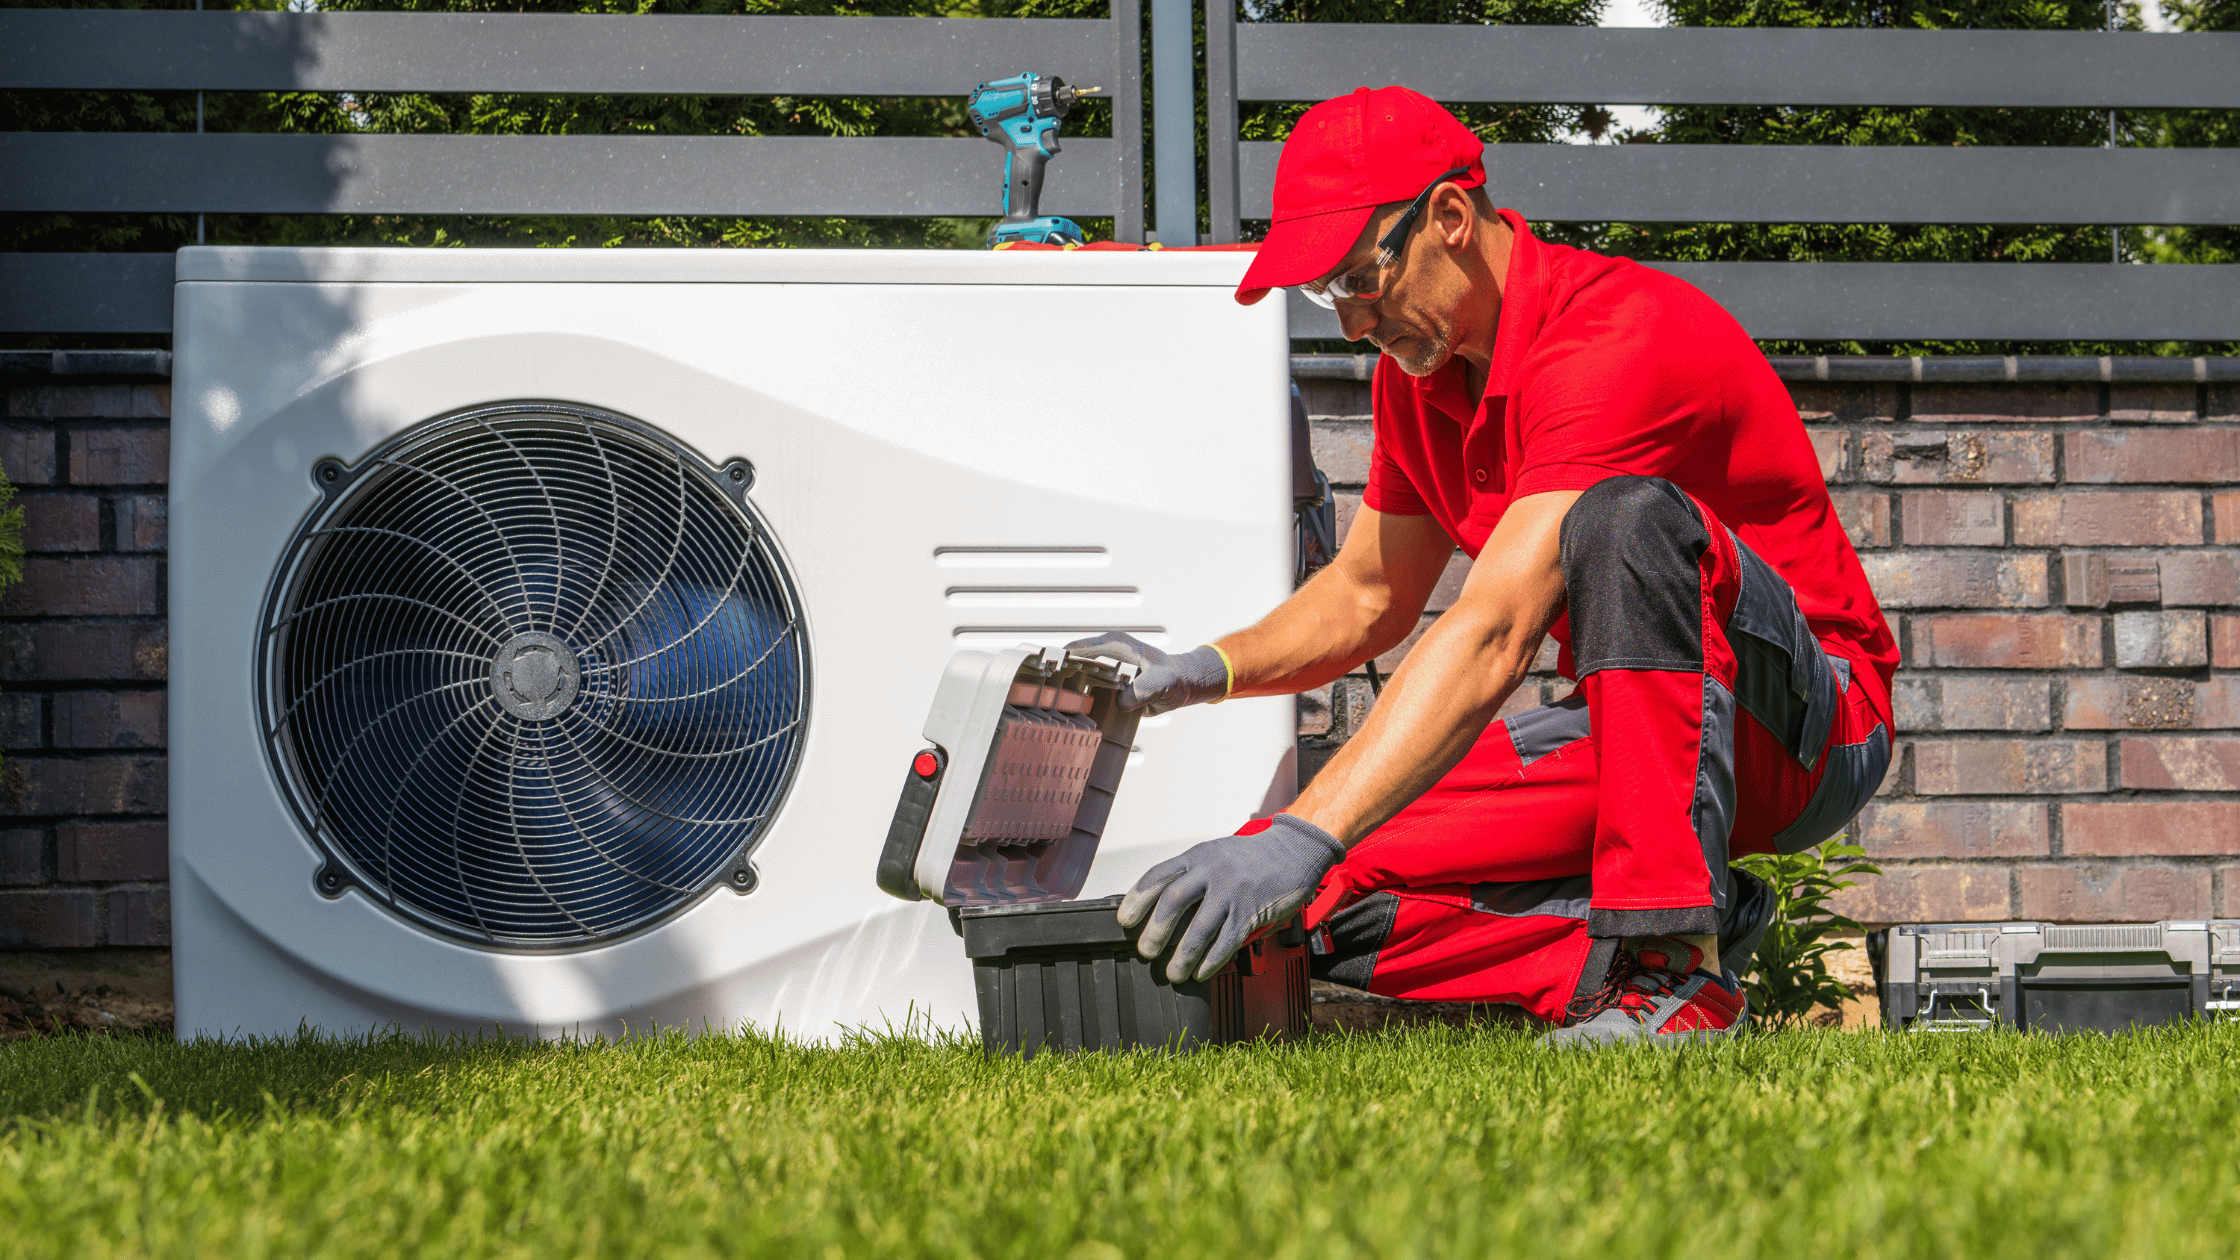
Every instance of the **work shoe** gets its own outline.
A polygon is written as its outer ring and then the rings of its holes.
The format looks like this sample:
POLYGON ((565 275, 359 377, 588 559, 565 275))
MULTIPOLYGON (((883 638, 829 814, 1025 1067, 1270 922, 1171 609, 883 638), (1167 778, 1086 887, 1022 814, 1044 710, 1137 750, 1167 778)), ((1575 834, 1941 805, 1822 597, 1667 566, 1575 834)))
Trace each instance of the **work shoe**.
POLYGON ((1605 982, 1598 992, 1569 1004, 1567 1024, 1542 1036, 1544 1046, 1564 1048, 1640 1041, 1674 1045, 1729 1037, 1743 1029, 1748 1001, 1731 974, 1723 979, 1699 968, 1705 955, 1689 943, 1666 936, 1643 940, 1634 950, 1619 946, 1605 982))
POLYGON ((1719 922, 1720 963, 1723 974, 1740 977, 1751 971, 1757 950, 1773 920, 1776 904, 1774 891, 1761 879, 1745 871, 1730 868, 1727 907, 1719 922))

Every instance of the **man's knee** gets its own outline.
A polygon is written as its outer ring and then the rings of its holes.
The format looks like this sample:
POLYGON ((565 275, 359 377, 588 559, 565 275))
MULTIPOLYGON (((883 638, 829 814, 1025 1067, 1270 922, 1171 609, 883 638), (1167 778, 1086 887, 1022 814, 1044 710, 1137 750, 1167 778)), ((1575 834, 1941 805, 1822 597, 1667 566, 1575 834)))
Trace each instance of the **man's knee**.
POLYGON ((1582 493, 1565 515, 1560 534, 1560 560, 1568 588, 1614 571, 1637 578, 1657 571, 1641 562, 1683 554, 1692 562, 1708 542, 1706 530, 1692 503, 1681 490, 1666 479, 1640 476, 1616 476, 1600 481, 1582 493))
POLYGON ((1561 529, 1560 550, 1575 661, 1582 673, 1605 667, 1672 668, 1701 659, 1700 561, 1711 540, 1693 502, 1671 482, 1659 478, 1623 476, 1604 480, 1586 490, 1567 513, 1561 529))

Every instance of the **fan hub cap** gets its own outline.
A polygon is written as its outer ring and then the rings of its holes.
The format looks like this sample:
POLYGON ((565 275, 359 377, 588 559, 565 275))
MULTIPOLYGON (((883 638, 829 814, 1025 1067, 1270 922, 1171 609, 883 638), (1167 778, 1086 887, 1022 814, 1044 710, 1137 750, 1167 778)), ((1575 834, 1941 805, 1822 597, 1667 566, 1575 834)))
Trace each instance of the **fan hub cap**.
POLYGON ((566 712, 578 697, 581 679, 580 666, 572 650, 559 637, 539 631, 515 635, 500 648, 492 664, 491 685, 499 706, 514 717, 530 721, 544 721, 566 712))

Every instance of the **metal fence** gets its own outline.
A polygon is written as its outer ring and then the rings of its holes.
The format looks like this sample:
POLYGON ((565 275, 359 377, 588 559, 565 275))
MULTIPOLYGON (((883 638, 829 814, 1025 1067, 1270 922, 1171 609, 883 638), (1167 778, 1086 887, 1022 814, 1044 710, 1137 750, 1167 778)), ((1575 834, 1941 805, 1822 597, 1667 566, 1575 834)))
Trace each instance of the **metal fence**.
MULTIPOLYGON (((0 11, 0 88, 942 96, 1027 67, 1112 89, 1114 138, 1067 141, 1044 198, 1049 213, 1113 216, 1121 240, 1145 239, 1143 0, 1113 0, 1108 20, 0 11)), ((1364 83, 1404 82, 1446 102, 2240 109, 2240 34, 1423 26, 1239 23, 1228 0, 1205 6, 1206 192, 1214 241, 1238 240, 1241 221, 1266 217, 1278 145, 1236 141, 1242 103, 1321 100, 1364 83)), ((989 215, 995 202, 991 147, 976 139, 0 133, 0 210, 15 212, 832 215, 989 215)), ((2240 150, 1512 144, 1488 151, 1495 198, 1537 220, 1570 222, 2240 224, 2240 150)), ((1659 263, 1713 293, 1761 339, 2240 340, 2240 267, 2111 264, 1659 263)), ((0 254, 0 331, 146 332, 168 329, 168 256, 0 254)), ((1151 157, 1162 240, 1196 237, 1194 0, 1151 0, 1155 151, 1151 157)), ((1294 337, 1336 337, 1334 316, 1294 300, 1294 337)))
MULTIPOLYGON (((1401 82, 1451 103, 1838 106, 1846 105, 2240 109, 2240 34, 1400 26, 1237 23, 1219 0, 1207 8, 1209 193, 1214 240, 1237 240, 1239 219, 1266 218, 1279 145, 1236 141, 1239 103, 1320 100, 1365 83, 1401 82)), ((2240 150, 1518 144, 1488 150, 1489 186, 1496 200, 1540 221, 1605 222, 2092 224, 2132 226, 2240 223, 2240 150)), ((1712 293, 1760 339, 2219 340, 2240 338, 2240 266, 2125 266, 2120 264, 1658 263, 1712 293)), ((1335 314, 1293 298, 1294 337, 1337 337, 1335 314)))
MULTIPOLYGON (((974 84, 1031 69, 1110 92, 1114 137, 1067 140, 1044 189, 1046 213, 1113 217, 1122 239, 1141 239, 1143 195, 1141 0, 1113 0, 1108 20, 1024 20, 377 13, 346 14, 19 10, 0 12, 0 87, 24 89, 959 97, 974 84)), ((0 133, 0 212, 988 216, 1000 200, 1000 156, 981 138, 164 134, 0 133)), ((124 333, 169 331, 169 255, 0 254, 0 331, 124 333)))

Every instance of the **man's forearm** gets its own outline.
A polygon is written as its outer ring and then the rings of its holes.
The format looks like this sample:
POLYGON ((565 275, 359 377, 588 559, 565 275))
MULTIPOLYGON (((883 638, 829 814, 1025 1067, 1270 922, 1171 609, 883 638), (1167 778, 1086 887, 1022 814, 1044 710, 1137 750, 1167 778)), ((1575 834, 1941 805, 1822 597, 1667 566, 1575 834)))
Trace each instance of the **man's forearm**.
POLYGON ((1293 694, 1326 684, 1404 639, 1418 617, 1414 610, 1395 606, 1386 590, 1367 586, 1339 566, 1328 567, 1258 623, 1216 641, 1237 673, 1232 696, 1293 694))

